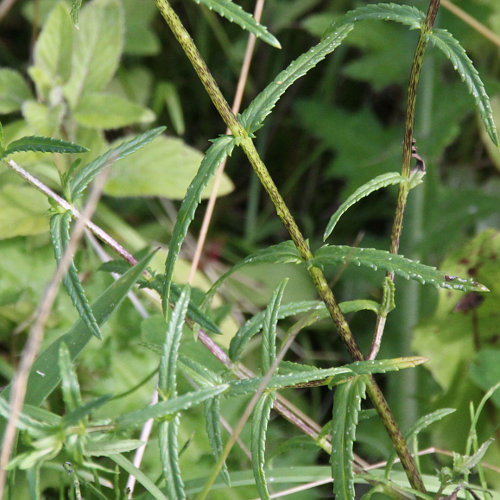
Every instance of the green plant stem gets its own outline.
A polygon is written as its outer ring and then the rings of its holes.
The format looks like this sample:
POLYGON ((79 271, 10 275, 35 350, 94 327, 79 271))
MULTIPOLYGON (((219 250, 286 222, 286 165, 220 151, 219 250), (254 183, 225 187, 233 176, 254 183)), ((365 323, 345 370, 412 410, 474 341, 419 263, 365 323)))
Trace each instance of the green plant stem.
MULTIPOLYGON (((346 320, 341 311, 322 271, 309 263, 313 256, 308 245, 264 164, 247 132, 235 117, 191 38, 167 0, 154 0, 167 23, 189 59, 217 110, 235 137, 240 138, 240 143, 253 168, 270 197, 280 218, 288 231, 307 267, 309 273, 337 328, 339 334, 354 360, 360 361, 364 359, 346 320)), ((369 377, 367 387, 367 391, 390 437, 408 477, 410 484, 418 491, 425 492, 425 487, 408 447, 383 395, 374 378, 369 377)), ((411 137, 410 144, 408 164, 411 157, 411 137)))

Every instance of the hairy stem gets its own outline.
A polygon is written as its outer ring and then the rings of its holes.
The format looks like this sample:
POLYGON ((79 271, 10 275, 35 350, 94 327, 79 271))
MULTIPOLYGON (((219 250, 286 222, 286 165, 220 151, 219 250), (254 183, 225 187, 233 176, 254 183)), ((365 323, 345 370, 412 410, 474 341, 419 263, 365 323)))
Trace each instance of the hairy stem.
MULTIPOLYGON (((257 151, 252 141, 245 130, 235 117, 203 60, 193 41, 185 29, 180 20, 171 7, 167 0, 154 0, 164 18, 192 64, 214 105, 234 136, 241 139, 241 145, 253 168, 271 199, 278 215, 284 224, 304 261, 320 296, 325 303, 335 324, 343 342, 354 360, 364 360, 363 356, 350 329, 348 324, 338 305, 323 273, 320 269, 310 264, 313 255, 306 241, 257 151)), ((369 377, 367 391, 390 437, 408 477, 410 484, 419 491, 425 492, 425 488, 412 456, 399 428, 398 427, 383 395, 373 377, 369 377)), ((411 137, 408 162, 408 175, 411 155, 411 137)))

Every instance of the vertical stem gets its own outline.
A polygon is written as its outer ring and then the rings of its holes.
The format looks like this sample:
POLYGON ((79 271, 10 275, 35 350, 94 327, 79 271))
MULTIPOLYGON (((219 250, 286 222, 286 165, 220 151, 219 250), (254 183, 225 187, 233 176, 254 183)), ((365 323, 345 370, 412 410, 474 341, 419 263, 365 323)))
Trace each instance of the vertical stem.
MULTIPOLYGON (((308 245, 264 164, 247 133, 231 111, 229 107, 190 36, 186 31, 178 17, 172 9, 167 0, 154 0, 167 23, 187 55, 217 110, 232 132, 234 136, 240 138, 240 143, 253 168, 271 199, 279 216, 289 233, 303 260, 320 296, 327 307, 343 342, 354 360, 363 360, 364 358, 348 325, 321 270, 310 263, 313 255, 308 245)), ((406 443, 398 427, 383 395, 374 378, 369 377, 367 387, 367 391, 389 435, 408 477, 410 484, 418 491, 425 492, 425 487, 406 443)), ((427 40, 425 36, 425 43, 420 50, 420 67, 427 40)), ((409 174, 409 161, 411 157, 411 135, 408 163, 408 176, 409 174)), ((419 69, 416 73, 418 82, 419 69)))

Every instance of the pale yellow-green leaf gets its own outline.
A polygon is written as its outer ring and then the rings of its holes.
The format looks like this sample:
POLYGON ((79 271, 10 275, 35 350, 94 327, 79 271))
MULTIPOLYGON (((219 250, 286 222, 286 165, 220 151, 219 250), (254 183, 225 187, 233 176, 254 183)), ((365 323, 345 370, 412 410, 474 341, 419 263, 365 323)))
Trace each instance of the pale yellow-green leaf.
POLYGON ((123 4, 125 11, 126 34, 125 39, 124 53, 139 56, 154 55, 160 52, 160 43, 154 30, 149 26, 157 11, 154 2, 148 2, 133 0, 123 0, 123 4))
MULTIPOLYGON (((114 196, 162 196, 174 199, 181 199, 185 196, 187 188, 198 170, 203 155, 197 150, 189 146, 179 139, 170 137, 160 136, 144 148, 137 154, 119 161, 112 167, 111 172, 104 190, 106 194, 114 196)), ((219 190, 219 195, 228 194, 234 188, 230 179, 224 175, 219 190)), ((213 181, 208 184, 202 196, 208 198, 213 181)))
POLYGON ((13 112, 19 110, 25 100, 31 99, 32 95, 30 90, 23 76, 18 72, 14 70, 6 68, 2 68, 0 71, 0 114, 4 114, 13 112))
POLYGON ((74 116, 77 122, 82 125, 90 128, 107 129, 119 128, 138 123, 148 123, 154 120, 155 116, 152 111, 128 100, 118 96, 98 93, 93 93, 83 96, 74 112, 74 116))
POLYGON ((22 112, 25 119, 32 130, 33 134, 42 136, 51 137, 56 136, 62 121, 65 111, 65 107, 64 103, 60 103, 57 105, 51 107, 33 100, 29 100, 24 103, 22 107, 22 112))
POLYGON ((70 104, 74 108, 83 94, 102 90, 111 80, 118 66, 122 51, 124 35, 124 18, 121 4, 116 0, 94 0, 82 9, 80 17, 80 25, 75 37, 75 45, 72 57, 72 74, 64 88, 64 92, 70 104))
POLYGON ((72 52, 74 28, 67 9, 63 3, 59 3, 52 11, 43 27, 39 37, 35 46, 34 57, 34 65, 46 74, 52 81, 52 86, 60 85, 66 82, 70 76, 71 72, 71 56, 72 52))
POLYGON ((49 207, 46 197, 31 187, 17 184, 6 184, 0 191, 0 239, 13 238, 11 237, 30 235, 42 233, 48 231, 48 222, 47 211, 49 207))

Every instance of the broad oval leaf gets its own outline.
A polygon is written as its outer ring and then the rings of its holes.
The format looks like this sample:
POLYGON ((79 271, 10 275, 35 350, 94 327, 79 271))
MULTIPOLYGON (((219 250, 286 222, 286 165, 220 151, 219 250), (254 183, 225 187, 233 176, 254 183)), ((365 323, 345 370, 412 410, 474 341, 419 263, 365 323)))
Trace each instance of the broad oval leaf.
POLYGON ((324 245, 315 254, 312 263, 321 266, 348 262, 360 266, 366 266, 375 270, 379 269, 396 274, 406 279, 416 280, 422 284, 431 284, 437 287, 466 291, 489 291, 486 287, 473 280, 445 274, 437 269, 406 258, 401 255, 392 254, 386 251, 368 248, 360 248, 337 245, 324 245))
POLYGON ((202 161, 198 172, 188 188, 178 213, 169 246, 169 250, 165 265, 165 277, 164 290, 162 296, 163 310, 166 312, 170 294, 171 282, 175 264, 188 229, 200 202, 202 193, 219 164, 231 153, 235 145, 234 138, 230 136, 223 136, 216 139, 205 155, 202 161))
POLYGON ((264 470, 265 460, 265 449, 267 430, 270 414, 275 398, 275 393, 264 392, 259 399, 253 411, 251 440, 252 465, 256 484, 260 498, 264 500, 270 499, 264 470))
POLYGON ((6 68, 2 68, 0 71, 0 113, 5 114, 20 110, 24 101, 32 99, 32 95, 28 85, 22 75, 18 72, 12 69, 6 68))
MULTIPOLYGON (((63 278, 63 282, 80 317, 92 333, 97 339, 102 339, 99 327, 89 303, 79 277, 73 259, 63 278)), ((50 231, 56 260, 59 264, 70 241, 70 228, 72 217, 71 211, 67 211, 62 214, 56 214, 51 217, 50 224, 50 231)))
POLYGON ((98 174, 102 169, 127 156, 135 152, 149 143, 156 137, 160 135, 165 129, 165 127, 157 127, 120 144, 116 147, 108 151, 80 169, 69 182, 69 189, 72 200, 76 200, 81 195, 88 185, 98 174))
POLYGON ((18 152, 25 152, 29 151, 47 153, 70 153, 75 154, 88 152, 87 148, 71 142, 53 138, 38 136, 27 136, 20 139, 12 141, 7 147, 3 154, 3 158, 11 154, 18 152))
POLYGON ((353 28, 353 24, 346 24, 333 31, 322 40, 294 61, 283 71, 255 98, 241 116, 241 123, 251 135, 262 126, 264 120, 269 114, 283 93, 298 79, 304 75, 338 47, 353 28))
POLYGON ((361 408, 361 399, 365 397, 365 381, 363 377, 357 377, 338 386, 335 391, 332 416, 332 452, 330 458, 332 476, 334 480, 333 491, 336 497, 347 500, 355 500, 353 462, 354 458, 353 447, 358 419, 358 414, 361 408))
POLYGON ((230 21, 235 23, 245 30, 253 34, 275 48, 281 49, 279 41, 268 31, 266 27, 257 22, 253 16, 245 11, 237 4, 230 0, 193 0, 198 4, 204 5, 230 21))
POLYGON ((324 233, 323 240, 325 241, 329 237, 340 218, 348 209, 359 201, 375 191, 391 185, 398 184, 406 180, 402 175, 396 172, 390 172, 378 176, 362 186, 349 196, 346 201, 342 203, 335 213, 331 216, 324 233))
POLYGON ((463 48, 457 40, 447 30, 434 28, 428 35, 431 42, 444 53, 460 76, 474 99, 478 110, 487 132, 494 144, 498 146, 498 137, 489 98, 485 90, 484 85, 476 69, 463 48))

